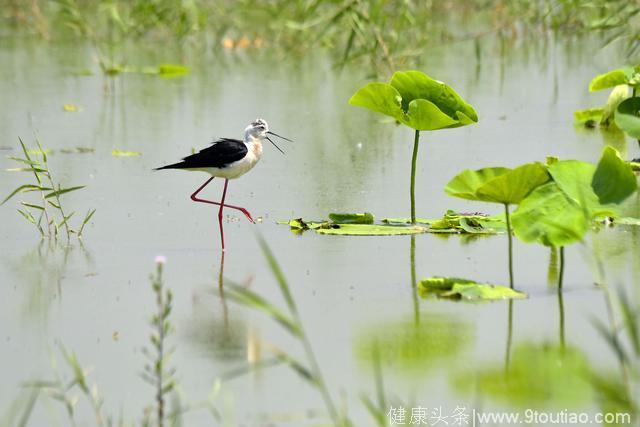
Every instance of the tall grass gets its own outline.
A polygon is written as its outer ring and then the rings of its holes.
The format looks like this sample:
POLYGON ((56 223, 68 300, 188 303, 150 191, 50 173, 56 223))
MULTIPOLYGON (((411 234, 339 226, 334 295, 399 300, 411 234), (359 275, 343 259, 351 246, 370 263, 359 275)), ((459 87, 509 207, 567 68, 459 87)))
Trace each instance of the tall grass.
POLYGON ((279 308, 251 290, 238 285, 228 285, 227 296, 236 302, 243 305, 262 312, 266 314, 288 331, 300 344, 306 357, 306 363, 283 351, 277 351, 275 355, 278 360, 288 366, 305 380, 309 385, 317 390, 321 396, 328 414, 334 426, 339 427, 344 427, 352 425, 347 416, 339 411, 323 375, 298 311, 298 308, 286 279, 270 248, 264 240, 259 238, 260 246, 279 287, 280 292, 285 301, 288 312, 284 312, 279 308))
POLYGON ((69 221, 75 212, 70 212, 63 206, 61 195, 85 188, 85 186, 64 187, 56 180, 48 162, 47 152, 36 138, 37 150, 28 150, 23 141, 18 139, 23 153, 23 157, 9 157, 21 165, 8 171, 17 172, 27 172, 33 176, 34 181, 22 184, 13 190, 0 204, 4 204, 18 194, 33 193, 37 194, 34 200, 20 202, 21 207, 16 211, 36 228, 42 238, 56 239, 63 233, 68 241, 73 233, 79 238, 82 237, 85 226, 94 215, 96 209, 89 209, 77 228, 72 228, 69 221))
POLYGON ((117 71, 126 61, 123 45, 125 41, 169 41, 180 47, 190 44, 198 44, 200 49, 265 48, 278 57, 310 53, 322 48, 332 54, 338 67, 353 62, 367 64, 372 73, 388 73, 395 69, 419 64, 419 56, 448 42, 498 33, 505 37, 539 37, 541 32, 602 33, 604 42, 623 40, 630 54, 638 55, 640 47, 640 32, 634 20, 640 12, 640 4, 636 1, 620 0, 475 0, 464 2, 446 1, 330 0, 276 0, 261 2, 247 0, 212 2, 201 0, 180 1, 166 0, 57 0, 49 2, 33 0, 13 3, 5 14, 8 21, 54 40, 67 36, 70 29, 74 36, 90 41, 103 71, 117 71))

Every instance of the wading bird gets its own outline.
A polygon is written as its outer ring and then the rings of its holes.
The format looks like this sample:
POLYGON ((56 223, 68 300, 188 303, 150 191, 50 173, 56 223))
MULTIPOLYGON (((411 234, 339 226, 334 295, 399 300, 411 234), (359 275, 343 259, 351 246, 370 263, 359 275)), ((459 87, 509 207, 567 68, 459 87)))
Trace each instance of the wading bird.
POLYGON ((154 170, 173 169, 180 169, 192 171, 200 171, 208 173, 212 176, 189 197, 195 202, 207 203, 220 206, 218 213, 218 217, 221 239, 222 250, 225 250, 223 225, 222 224, 223 208, 229 208, 238 210, 244 214, 250 222, 255 223, 250 213, 245 208, 224 204, 229 180, 238 178, 253 168, 262 156, 262 143, 265 139, 272 143, 280 152, 284 153, 268 135, 273 135, 288 141, 291 140, 269 131, 267 122, 262 119, 257 119, 245 128, 244 140, 240 140, 229 138, 222 138, 213 142, 211 146, 184 158, 180 162, 160 167, 154 170), (197 195, 216 177, 225 179, 221 202, 216 202, 198 198, 197 195))

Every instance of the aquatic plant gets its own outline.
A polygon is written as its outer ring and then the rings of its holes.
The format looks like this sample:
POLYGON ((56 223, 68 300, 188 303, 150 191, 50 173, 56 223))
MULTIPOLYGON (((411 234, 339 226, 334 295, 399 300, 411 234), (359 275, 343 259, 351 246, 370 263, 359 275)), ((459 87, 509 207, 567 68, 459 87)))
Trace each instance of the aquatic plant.
POLYGON ((634 67, 626 67, 610 71, 593 78, 589 85, 589 92, 612 89, 606 104, 602 107, 576 111, 574 115, 578 123, 591 127, 597 122, 604 128, 618 127, 632 137, 640 141, 640 98, 636 95, 640 85, 640 63, 634 67))
POLYGON ((389 83, 369 83, 357 91, 349 100, 350 104, 364 107, 391 117, 397 121, 413 129, 415 133, 412 158, 410 187, 411 223, 416 224, 415 201, 415 180, 420 131, 429 131, 464 126, 476 123, 478 119, 477 115, 472 106, 464 101, 454 90, 444 83, 433 79, 420 71, 399 71, 394 73, 389 83))
MULTIPOLYGON (((144 367, 142 375, 143 379, 155 388, 155 402, 156 426, 164 427, 166 399, 176 388, 175 369, 167 366, 173 350, 167 349, 166 340, 173 328, 169 318, 171 314, 173 297, 171 290, 164 288, 162 272, 166 259, 160 255, 156 259, 156 272, 150 276, 153 291, 155 295, 157 312, 150 318, 150 324, 154 331, 149 338, 152 350, 143 347, 143 353, 148 359, 148 363, 144 367)), ((150 419, 146 418, 143 423, 146 427, 151 425, 150 419)), ((177 413, 173 412, 174 419, 177 413)))
POLYGON ((61 200, 61 196, 67 193, 85 188, 85 186, 62 187, 55 179, 48 163, 47 151, 42 146, 40 141, 36 139, 38 149, 29 151, 21 139, 19 140, 24 157, 8 157, 22 165, 8 171, 25 172, 31 172, 35 179, 34 183, 20 185, 9 194, 0 204, 0 206, 19 193, 26 193, 37 192, 39 196, 38 200, 33 202, 20 201, 22 208, 17 211, 38 230, 42 238, 57 238, 62 229, 68 240, 73 233, 80 239, 83 235, 84 228, 95 213, 96 209, 89 209, 81 223, 78 229, 71 228, 69 221, 75 212, 68 212, 64 207, 61 200))
POLYGON ((516 237, 525 242, 537 242, 547 246, 560 248, 560 263, 559 288, 561 288, 564 265, 564 246, 581 240, 597 218, 618 217, 618 206, 638 189, 636 178, 630 166, 621 159, 618 152, 613 147, 605 147, 598 165, 575 160, 551 161, 547 168, 552 181, 538 187, 522 201, 513 215, 513 224, 516 237))
POLYGON ((536 162, 526 164, 513 169, 498 167, 485 168, 474 171, 467 169, 457 175, 446 184, 445 191, 450 195, 469 200, 497 203, 504 205, 508 242, 508 260, 510 287, 514 287, 513 262, 513 247, 509 205, 520 203, 537 187, 549 181, 549 175, 544 165, 536 162))
POLYGON ((481 283, 471 280, 452 277, 441 277, 437 276, 424 279, 419 282, 418 287, 422 296, 444 298, 469 301, 485 301, 526 298, 527 294, 504 286, 487 283, 481 283))

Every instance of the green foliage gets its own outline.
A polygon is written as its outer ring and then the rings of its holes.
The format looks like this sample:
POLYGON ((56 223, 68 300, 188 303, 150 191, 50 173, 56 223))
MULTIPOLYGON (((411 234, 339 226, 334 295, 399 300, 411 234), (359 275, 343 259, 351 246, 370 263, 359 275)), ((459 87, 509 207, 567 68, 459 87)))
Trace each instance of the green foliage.
POLYGON ((418 284, 421 295, 426 296, 436 296, 441 298, 460 299, 468 301, 483 301, 527 298, 525 293, 503 286, 485 283, 479 283, 472 280, 449 277, 440 277, 436 276, 421 280, 418 284))
POLYGON ((593 175, 591 186, 598 198, 600 204, 620 204, 637 190, 637 179, 629 164, 623 161, 616 150, 611 147, 605 147, 601 158, 593 175))
POLYGON ((581 240, 589 228, 594 219, 603 216, 617 216, 616 205, 620 204, 637 190, 637 182, 629 164, 621 160, 616 150, 611 147, 606 147, 597 166, 576 160, 556 161, 549 165, 548 169, 553 181, 537 188, 521 203, 513 215, 513 224, 516 235, 525 242, 537 241, 548 246, 562 246, 581 240))
POLYGON ((497 234, 505 231, 505 225, 504 218, 500 216, 491 216, 480 213, 460 213, 449 210, 442 217, 433 219, 417 218, 416 225, 412 225, 411 218, 383 218, 380 223, 375 224, 373 215, 369 213, 361 214, 329 214, 331 220, 309 221, 298 218, 285 221, 278 221, 278 224, 288 225, 293 233, 300 233, 309 230, 315 230, 318 234, 375 236, 396 235, 417 234, 426 232, 433 233, 478 234, 497 234))
POLYGON ((615 122, 618 127, 633 138, 640 140, 640 97, 632 97, 620 102, 617 108, 615 118, 615 122))
POLYGON ((61 232, 65 233, 68 240, 73 233, 79 238, 82 237, 84 228, 95 213, 95 209, 89 209, 80 224, 79 228, 75 229, 70 226, 69 221, 76 212, 68 212, 64 207, 60 196, 85 188, 85 186, 62 187, 55 179, 48 162, 47 150, 43 149, 40 143, 37 139, 38 150, 28 150, 23 141, 19 139, 24 157, 9 157, 22 166, 8 170, 14 172, 31 172, 36 182, 28 184, 23 184, 14 189, 0 204, 3 204, 18 194, 31 193, 37 193, 38 197, 34 200, 28 201, 21 201, 22 208, 17 211, 37 229, 42 238, 57 238, 61 232))
POLYGON ((623 85, 627 84, 634 71, 631 67, 621 69, 613 70, 603 74, 599 75, 592 79, 589 85, 589 92, 598 91, 603 89, 612 88, 619 85, 623 85))
POLYGON ((518 204, 534 189, 548 181, 549 176, 544 165, 537 162, 523 165, 513 169, 500 167, 480 169, 476 171, 466 170, 454 177, 445 187, 445 191, 452 196, 472 200, 505 204, 518 204))
POLYGON ((351 105, 361 106, 389 116, 415 130, 433 130, 463 126, 475 123, 479 120, 473 107, 464 101, 454 90, 444 83, 433 79, 420 71, 398 71, 393 75, 389 84, 381 83, 372 83, 368 84, 355 93, 349 101, 351 105))
POLYGON ((580 205, 567 196, 555 182, 550 182, 534 190, 519 206, 512 216, 515 235, 524 242, 538 242, 548 246, 563 246, 581 240, 588 229, 589 224, 588 219, 580 205))
POLYGON ((637 123, 638 111, 637 103, 628 101, 630 89, 634 89, 631 96, 635 97, 636 90, 640 88, 640 63, 634 67, 627 67, 607 72, 595 77, 589 85, 589 91, 595 91, 613 88, 605 105, 600 108, 593 108, 574 112, 575 122, 588 127, 593 127, 597 121, 603 128, 618 127, 633 137, 638 139, 640 134, 640 127, 637 123), (621 111, 619 107, 624 103, 621 111), (619 120, 618 115, 623 115, 619 120))

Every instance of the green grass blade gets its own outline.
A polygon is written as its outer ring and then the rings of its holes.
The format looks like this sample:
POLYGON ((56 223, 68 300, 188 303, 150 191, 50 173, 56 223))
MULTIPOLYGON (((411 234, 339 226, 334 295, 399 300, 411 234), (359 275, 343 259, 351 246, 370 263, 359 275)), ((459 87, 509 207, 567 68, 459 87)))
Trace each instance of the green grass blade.
POLYGON ((91 209, 93 210, 89 210, 78 231, 78 237, 81 237, 85 226, 90 220, 96 211, 96 209, 91 209))
POLYGON ((32 204, 24 202, 19 202, 24 206, 29 207, 35 209, 44 211, 44 207, 37 205, 32 204))
POLYGON ((264 255, 268 262, 270 268, 276 279, 290 311, 296 315, 297 315, 297 308, 296 306, 285 277, 271 250, 265 240, 260 235, 259 239, 259 243, 264 255))
POLYGON ((35 225, 37 225, 37 223, 35 219, 31 213, 27 211, 25 211, 18 209, 17 211, 26 219, 30 222, 35 225))
POLYGON ((6 202, 18 193, 21 192, 31 190, 43 190, 41 189, 45 188, 38 185, 30 184, 26 184, 18 187, 1 202, 0 205, 4 204, 6 202))
POLYGON ((46 173, 48 172, 44 169, 39 168, 35 167, 18 167, 16 168, 10 168, 5 170, 8 172, 27 172, 42 173, 46 173))
POLYGON ((72 187, 68 188, 60 189, 53 191, 45 196, 45 198, 49 198, 58 196, 63 194, 81 189, 87 187, 85 186, 75 186, 77 187, 72 187))
POLYGON ((265 313, 282 325, 291 333, 297 337, 302 337, 302 331, 300 326, 291 319, 278 308, 267 301, 259 295, 249 290, 237 285, 229 284, 229 288, 227 291, 229 298, 240 304, 254 308, 265 313))

